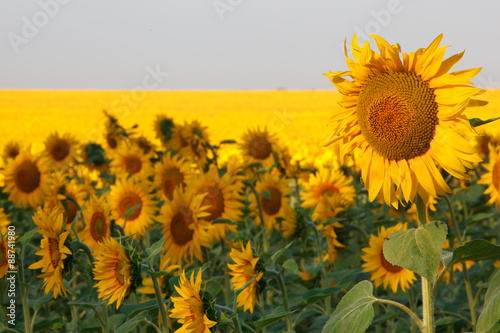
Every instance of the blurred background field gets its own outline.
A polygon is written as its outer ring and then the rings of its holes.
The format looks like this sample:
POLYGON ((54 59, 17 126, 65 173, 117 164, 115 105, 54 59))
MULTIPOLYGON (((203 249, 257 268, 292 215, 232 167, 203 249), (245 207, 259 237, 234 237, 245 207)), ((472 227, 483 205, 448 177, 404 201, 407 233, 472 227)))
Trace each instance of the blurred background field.
MULTIPOLYGON (((0 131, 0 147, 11 140, 19 140, 33 145, 35 150, 43 149, 43 144, 48 134, 56 130, 60 133, 70 132, 83 142, 95 141, 102 142, 105 117, 102 110, 107 110, 117 117, 126 128, 135 124, 139 125, 138 131, 148 137, 154 139, 153 122, 157 115, 163 113, 179 122, 196 119, 206 126, 213 143, 228 139, 240 140, 241 136, 248 128, 265 127, 289 141, 309 145, 319 145, 329 132, 328 120, 336 109, 339 94, 335 91, 166 91, 67 91, 4 90, 0 92, 0 131)), ((500 115, 500 90, 489 90, 479 98, 490 102, 487 106, 479 108, 469 108, 467 112, 472 117, 490 118, 500 115)))

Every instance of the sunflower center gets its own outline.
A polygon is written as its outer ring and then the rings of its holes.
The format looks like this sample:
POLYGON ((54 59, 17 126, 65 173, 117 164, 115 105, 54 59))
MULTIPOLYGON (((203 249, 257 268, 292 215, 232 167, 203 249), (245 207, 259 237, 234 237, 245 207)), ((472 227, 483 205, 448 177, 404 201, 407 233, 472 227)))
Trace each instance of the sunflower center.
POLYGON ((381 262, 383 267, 388 271, 392 273, 397 273, 403 270, 403 268, 399 266, 395 265, 393 265, 387 261, 384 255, 382 250, 381 249, 380 254, 381 262))
POLYGON ((57 268, 58 267, 61 256, 59 250, 59 240, 55 238, 48 238, 48 243, 50 258, 53 268, 57 268))
POLYGON ((189 227, 190 225, 194 223, 193 214, 189 208, 184 206, 180 206, 179 211, 172 219, 171 225, 170 227, 174 242, 178 245, 181 246, 187 243, 193 239, 194 230, 189 227))
POLYGON ((163 189, 164 193, 169 200, 173 200, 173 194, 176 187, 183 182, 184 178, 183 173, 181 173, 179 169, 175 168, 171 168, 173 169, 166 170, 164 174, 163 189))
POLYGON ((106 239, 106 218, 104 214, 102 212, 96 211, 94 213, 91 218, 90 227, 90 231, 92 236, 94 240, 98 242, 102 242, 105 237, 106 239))
POLYGON ((500 191, 500 160, 497 160, 493 168, 492 173, 492 183, 497 191, 500 191))
POLYGON ((123 162, 128 173, 133 174, 134 174, 140 171, 142 166, 142 163, 139 157, 135 156, 128 156, 124 158, 123 162))
POLYGON ((424 154, 429 150, 438 120, 437 115, 438 109, 433 89, 429 88, 428 83, 424 81, 414 73, 398 72, 394 73, 385 73, 369 78, 361 90, 358 101, 357 110, 358 122, 362 133, 369 144, 375 151, 389 160, 407 160, 424 154))
POLYGON ((30 193, 39 187, 40 184, 41 174, 35 163, 29 160, 24 160, 15 170, 15 175, 14 180, 16 185, 22 192, 26 193, 30 193))
MULTIPOLYGON (((133 193, 128 193, 127 196, 122 199, 120 203, 120 207, 121 215, 124 216, 127 211, 132 208, 142 203, 142 202, 141 198, 137 195, 133 193)), ((141 212, 142 206, 134 210, 129 216, 127 220, 131 221, 135 220, 139 216, 141 212)))
POLYGON ((279 212, 279 211, 281 207, 281 192, 277 189, 273 187, 271 187, 266 190, 268 190, 270 194, 270 198, 268 199, 264 197, 262 197, 262 207, 264 211, 267 215, 273 215, 279 212))
POLYGON ((216 185, 212 185, 210 186, 205 186, 200 193, 207 193, 202 202, 202 206, 209 206, 207 211, 211 215, 205 218, 210 221, 211 221, 216 219, 220 217, 224 211, 224 198, 222 190, 216 185))
POLYGON ((339 193, 339 190, 334 186, 327 186, 320 192, 320 196, 323 195, 329 198, 330 198, 339 193))
POLYGON ((59 162, 64 160, 69 154, 70 150, 70 146, 68 142, 63 139, 59 139, 53 143, 50 148, 50 154, 55 161, 59 162))
POLYGON ((250 142, 248 152, 252 157, 256 159, 263 160, 269 157, 272 151, 271 143, 264 137, 260 136, 259 136, 252 138, 250 142))
POLYGON ((126 264, 122 261, 118 262, 117 262, 114 270, 114 274, 116 278, 117 281, 122 285, 124 285, 124 276, 125 275, 121 274, 121 271, 125 265, 126 264))

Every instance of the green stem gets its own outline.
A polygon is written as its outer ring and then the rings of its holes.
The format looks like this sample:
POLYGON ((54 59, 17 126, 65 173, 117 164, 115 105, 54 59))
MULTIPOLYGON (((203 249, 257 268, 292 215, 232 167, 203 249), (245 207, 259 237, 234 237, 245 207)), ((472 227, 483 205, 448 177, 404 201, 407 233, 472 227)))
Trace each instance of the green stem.
MULTIPOLYGON (((323 264, 323 253, 322 249, 321 236, 317 227, 315 223, 311 221, 312 226, 316 237, 317 243, 317 250, 319 261, 322 266, 321 273, 321 277, 323 288, 328 288, 329 284, 328 283, 328 279, 325 267, 323 264)), ((329 296, 325 298, 325 310, 328 316, 329 315, 331 314, 331 297, 329 296)))
POLYGON ((232 316, 232 320, 236 333, 242 333, 242 331, 240 323, 238 319, 237 312, 230 308, 216 304, 214 304, 214 308, 215 308, 220 311, 226 311, 232 314, 236 314, 236 316, 232 316))
MULTIPOLYGON (((431 282, 424 277, 422 277, 422 297, 423 319, 423 326, 422 333, 434 333, 434 318, 433 295, 432 291, 431 282)), ((427 223, 426 212, 426 206, 422 198, 417 193, 416 199, 417 215, 417 219, 419 227, 423 226, 427 223)))
POLYGON ((25 329, 25 333, 31 333, 30 316, 29 308, 28 303, 28 296, 29 286, 25 283, 24 268, 24 259, 25 249, 26 245, 21 249, 20 264, 18 270, 21 291, 21 295, 23 310, 25 329))
MULTIPOLYGON (((413 299, 413 294, 411 288, 411 284, 410 287, 408 289, 409 299, 409 303, 411 311, 414 313, 416 312, 414 298, 413 299)), ((415 321, 412 321, 411 324, 411 333, 416 333, 415 321)))
POLYGON ((161 292, 156 275, 150 273, 152 280, 156 298, 159 308, 162 320, 162 326, 161 324, 162 331, 165 333, 169 333, 167 314, 161 293, 161 292))
MULTIPOLYGON (((257 204, 261 225, 265 228, 264 218, 262 205, 260 199, 259 200, 259 195, 256 190, 255 187, 252 182, 249 181, 243 182, 248 186, 255 197, 257 204)), ((265 253, 269 250, 269 245, 268 234, 267 229, 265 229, 262 235, 263 239, 263 247, 265 253)))
MULTIPOLYGON (((279 286, 281 295, 282 297, 284 310, 287 312, 291 311, 290 310, 287 292, 285 284, 282 275, 278 272, 270 270, 267 271, 271 273, 271 274, 277 281, 279 286)), ((287 331, 292 331, 292 327, 291 318, 289 314, 286 318, 287 327, 287 331)))
POLYGON ((382 303, 391 305, 395 306, 399 308, 405 312, 410 315, 410 316, 417 325, 422 331, 422 332, 426 332, 424 324, 416 314, 407 307, 402 304, 399 303, 391 300, 385 299, 377 299, 376 303, 382 303))

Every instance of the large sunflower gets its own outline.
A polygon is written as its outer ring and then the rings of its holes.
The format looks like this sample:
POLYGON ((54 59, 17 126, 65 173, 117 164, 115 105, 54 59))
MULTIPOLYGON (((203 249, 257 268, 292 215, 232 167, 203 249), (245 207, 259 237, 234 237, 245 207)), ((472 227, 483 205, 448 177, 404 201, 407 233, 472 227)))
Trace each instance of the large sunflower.
POLYGON ((275 136, 268 132, 267 128, 263 129, 258 128, 253 130, 249 129, 242 137, 242 143, 240 146, 246 164, 250 164, 260 162, 264 167, 268 167, 274 164, 273 151, 275 151, 276 141, 275 136))
POLYGON ((94 286, 98 289, 99 297, 103 300, 109 299, 108 304, 109 305, 116 301, 116 308, 118 309, 129 290, 134 283, 133 263, 130 258, 126 250, 113 237, 105 239, 97 256, 93 271, 95 280, 99 282, 94 286))
POLYGON ((86 244, 87 244, 94 253, 98 253, 104 239, 110 237, 111 210, 106 195, 103 195, 99 198, 93 195, 89 199, 83 211, 83 215, 85 223, 85 227, 79 234, 80 239, 86 244))
MULTIPOLYGON (((233 221, 237 221, 241 220, 243 204, 240 200, 242 199, 239 193, 242 187, 242 183, 233 181, 233 177, 226 173, 220 178, 216 167, 213 164, 206 174, 199 174, 192 179, 191 186, 196 194, 206 194, 201 205, 209 207, 205 210, 209 215, 203 219, 210 222, 219 219, 227 219, 233 221)), ((214 240, 225 240, 225 234, 227 231, 236 232, 238 226, 227 224, 213 224, 211 231, 214 240)))
POLYGON ((165 236, 165 240, 164 245, 165 255, 171 259, 172 264, 182 264, 182 260, 191 261, 193 256, 202 261, 201 246, 210 247, 210 234, 208 231, 212 226, 201 218, 207 217, 210 214, 205 211, 209 206, 201 207, 204 195, 195 195, 191 188, 187 188, 185 192, 182 188, 177 188, 174 193, 173 200, 165 202, 161 209, 160 215, 157 220, 163 224, 163 232, 165 236))
POLYGON ((142 180, 131 178, 126 179, 118 179, 115 185, 111 187, 110 198, 112 213, 116 219, 116 223, 123 227, 126 235, 135 234, 134 238, 138 238, 144 236, 153 223, 152 219, 156 213, 156 204, 151 193, 151 186, 147 180, 142 180), (125 223, 125 213, 132 208, 141 205, 131 213, 125 223))
POLYGON ((169 201, 173 199, 174 190, 179 186, 181 187, 185 186, 187 181, 191 175, 191 168, 189 160, 184 159, 180 154, 173 155, 169 152, 162 157, 161 163, 157 163, 155 167, 155 174, 154 187, 162 192, 169 201))
POLYGON ((386 259, 383 253, 383 245, 387 237, 395 231, 406 230, 407 224, 398 223, 397 225, 386 229, 382 226, 378 233, 378 236, 372 235, 370 237, 368 248, 363 248, 362 251, 366 253, 361 257, 365 263, 361 266, 365 268, 363 272, 371 272, 371 281, 374 281, 374 285, 377 287, 383 284, 383 287, 386 288, 390 285, 391 290, 396 293, 399 285, 404 292, 416 279, 415 274, 411 271, 402 267, 390 264, 386 259))
POLYGON ((152 172, 152 164, 150 160, 152 156, 152 151, 146 154, 142 148, 138 144, 125 141, 122 141, 113 154, 113 158, 110 164, 112 168, 117 175, 122 175, 137 176, 141 178, 147 178, 152 172))
POLYGON ((483 174, 478 182, 480 184, 485 184, 490 186, 485 190, 484 194, 490 194, 490 199, 487 204, 500 206, 500 146, 496 147, 496 148, 490 145, 489 150, 489 163, 483 166, 490 172, 483 174))
POLYGON ((481 89, 469 86, 470 80, 479 72, 479 68, 447 73, 461 59, 463 52, 442 61, 446 47, 439 47, 443 35, 438 36, 428 47, 408 54, 404 53, 401 61, 399 44, 391 45, 379 36, 373 35, 381 54, 370 49, 368 41, 361 48, 355 35, 352 41, 353 60, 349 59, 345 48, 346 60, 350 71, 330 72, 326 74, 342 95, 339 105, 343 108, 332 117, 334 128, 326 144, 341 143, 340 152, 342 156, 356 148, 361 148, 361 171, 372 202, 381 190, 387 204, 397 206, 399 200, 413 201, 417 192, 426 202, 428 195, 437 196, 451 191, 438 170, 436 163, 455 177, 467 179, 466 168, 472 168, 471 162, 481 161, 468 141, 463 138, 462 134, 476 135, 463 112, 468 105, 471 97, 480 93, 481 89), (346 80, 345 76, 351 77, 353 81, 346 80))
POLYGON ((62 136, 55 132, 48 137, 45 143, 45 151, 46 155, 53 164, 59 167, 66 166, 70 163, 74 161, 78 155, 77 152, 77 147, 78 143, 76 139, 71 134, 67 133, 63 134, 62 136))
POLYGON ((200 268, 197 273, 196 280, 194 278, 194 273, 193 271, 189 281, 184 272, 180 275, 179 287, 175 286, 175 288, 181 297, 172 297, 173 308, 170 315, 171 318, 177 318, 182 327, 174 332, 181 333, 181 332, 200 333, 209 333, 212 331, 209 329, 218 323, 208 316, 206 310, 207 305, 204 302, 200 293, 202 278, 202 272, 200 268))
POLYGON ((237 298, 237 306, 244 306, 244 311, 249 310, 252 314, 257 300, 258 282, 262 279, 263 273, 257 271, 256 266, 260 258, 253 256, 250 242, 248 242, 245 248, 244 246, 241 251, 235 249, 231 249, 230 256, 235 263, 236 264, 228 264, 228 268, 231 270, 228 274, 232 275, 232 282, 234 290, 241 288, 252 279, 255 277, 254 281, 249 284, 245 289, 240 292, 237 298))
POLYGON ((28 269, 42 269, 42 274, 37 276, 44 279, 45 294, 47 294, 52 290, 56 299, 60 293, 66 295, 66 289, 64 285, 62 275, 64 267, 64 260, 67 256, 72 254, 69 248, 65 246, 65 241, 69 234, 65 227, 65 223, 63 223, 63 212, 57 208, 53 209, 47 214, 44 209, 39 207, 32 220, 40 227, 39 233, 43 235, 40 248, 35 254, 43 257, 41 260, 29 266, 28 269))
POLYGON ((9 193, 9 200, 13 202, 17 207, 22 206, 25 210, 28 205, 32 207, 36 207, 43 203, 45 196, 50 190, 50 177, 47 159, 32 156, 29 152, 22 152, 14 159, 9 159, 5 172, 5 192, 9 193))
POLYGON ((250 209, 256 214, 255 223, 259 226, 263 224, 269 230, 282 230, 282 228, 279 221, 282 219, 289 222, 295 222, 295 215, 291 206, 290 205, 290 200, 291 190, 288 186, 288 182, 286 178, 280 179, 278 175, 274 174, 266 173, 262 175, 260 180, 256 183, 255 188, 259 195, 259 199, 261 204, 264 221, 260 221, 260 216, 256 213, 258 208, 257 202, 255 196, 251 196, 250 209), (263 194, 267 190, 268 198, 263 194))
POLYGON ((337 216, 337 214, 351 206, 355 201, 356 191, 352 183, 352 177, 347 177, 339 170, 334 170, 325 168, 321 168, 316 174, 311 174, 308 183, 304 184, 303 189, 302 198, 304 201, 302 205, 306 208, 311 208, 315 207, 312 217, 314 221, 318 220, 325 221, 330 218, 337 216))

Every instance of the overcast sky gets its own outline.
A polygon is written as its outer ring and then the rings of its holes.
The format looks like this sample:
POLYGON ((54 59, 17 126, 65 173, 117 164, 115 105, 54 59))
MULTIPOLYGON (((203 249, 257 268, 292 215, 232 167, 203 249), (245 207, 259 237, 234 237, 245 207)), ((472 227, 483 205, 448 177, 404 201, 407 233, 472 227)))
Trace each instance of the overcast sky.
POLYGON ((149 89, 202 90, 223 90, 314 89, 328 90, 334 87, 321 73, 347 69, 342 50, 345 37, 349 42, 355 32, 363 41, 369 33, 380 34, 392 44, 398 42, 406 53, 427 46, 439 33, 444 33, 443 45, 451 45, 445 56, 449 56, 466 49, 465 56, 455 69, 484 67, 474 83, 482 87, 500 87, 500 17, 500 1, 452 1, 384 0, 378 1, 274 0, 151 0, 147 1, 115 0, 0 0, 0 89, 130 89, 139 86, 149 89))

